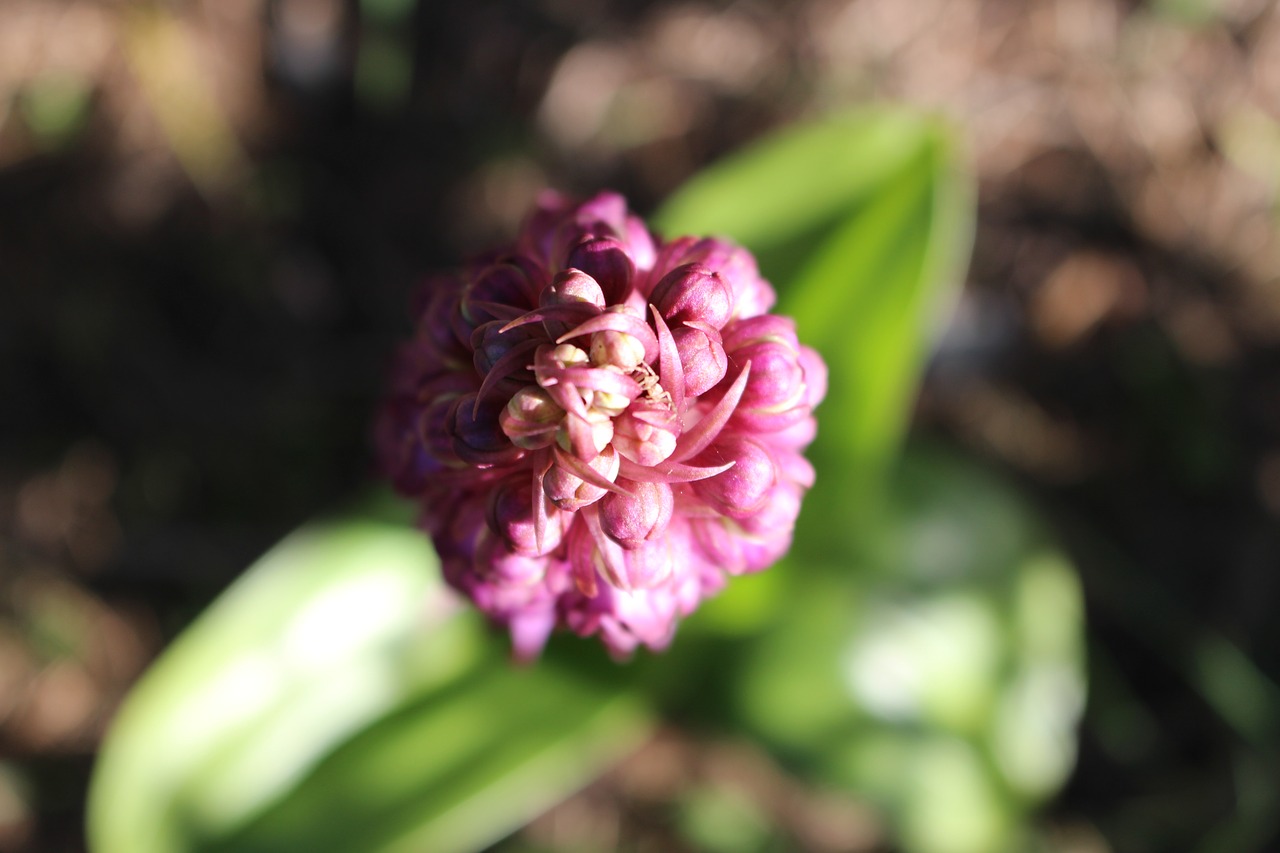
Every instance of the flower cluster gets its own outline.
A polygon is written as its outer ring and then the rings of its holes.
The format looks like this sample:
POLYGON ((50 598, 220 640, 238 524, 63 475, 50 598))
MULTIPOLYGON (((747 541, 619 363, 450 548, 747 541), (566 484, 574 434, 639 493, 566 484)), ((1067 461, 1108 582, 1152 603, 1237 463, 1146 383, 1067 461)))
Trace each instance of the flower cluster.
POLYGON ((415 307, 418 332, 397 354, 390 395, 377 428, 381 464, 401 492, 420 501, 422 521, 442 558, 446 579, 492 619, 509 628, 517 658, 536 658, 554 627, 599 637, 615 657, 626 657, 640 644, 659 651, 670 643, 677 621, 723 587, 727 576, 764 569, 787 550, 802 497, 815 475, 800 453, 815 435, 812 409, 825 393, 826 370, 816 353, 798 343, 791 320, 768 313, 776 298, 747 251, 723 240, 686 237, 659 243, 617 194, 603 193, 582 204, 547 192, 527 220, 515 244, 472 263, 461 275, 428 280, 415 307))

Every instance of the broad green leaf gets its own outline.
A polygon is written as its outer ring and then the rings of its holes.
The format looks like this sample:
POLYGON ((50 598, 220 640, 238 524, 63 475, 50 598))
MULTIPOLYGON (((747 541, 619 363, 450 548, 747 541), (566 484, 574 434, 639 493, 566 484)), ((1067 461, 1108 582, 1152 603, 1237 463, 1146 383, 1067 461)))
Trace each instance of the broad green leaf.
POLYGON ((796 318, 801 338, 822 353, 830 371, 830 394, 819 411, 820 425, 832 425, 821 431, 813 452, 848 480, 884 469, 898 450, 930 339, 947 316, 962 279, 970 237, 971 200, 944 132, 936 128, 922 136, 914 151, 853 217, 841 225, 783 290, 782 310, 796 318))
POLYGON ((644 737, 650 722, 644 706, 613 669, 574 662, 554 654, 536 669, 518 670, 506 660, 503 644, 444 589, 427 538, 409 527, 350 521, 304 530, 272 550, 180 636, 129 696, 104 746, 90 792, 89 835, 95 853, 180 853, 217 850, 471 850, 508 833, 588 780, 644 737))
POLYGON ((755 252, 765 274, 778 282, 789 280, 795 263, 807 259, 795 250, 829 233, 834 225, 846 221, 865 199, 873 195, 883 181, 897 173, 920 146, 923 137, 938 130, 930 120, 902 110, 874 108, 834 116, 820 121, 785 128, 705 169, 678 190, 654 217, 654 224, 668 235, 710 233, 730 237, 755 252))
POLYGON ((865 527, 862 542, 836 555, 838 571, 812 572, 792 586, 773 629, 750 641, 737 671, 735 716, 800 770, 878 801, 892 817, 901 845, 912 853, 957 853, 1019 849, 1028 812, 1062 786, 1074 763, 1077 726, 1084 702, 1083 611, 1079 583, 1071 564, 1047 540, 1034 516, 1007 486, 971 465, 939 452, 912 449, 896 469, 874 525, 865 527))

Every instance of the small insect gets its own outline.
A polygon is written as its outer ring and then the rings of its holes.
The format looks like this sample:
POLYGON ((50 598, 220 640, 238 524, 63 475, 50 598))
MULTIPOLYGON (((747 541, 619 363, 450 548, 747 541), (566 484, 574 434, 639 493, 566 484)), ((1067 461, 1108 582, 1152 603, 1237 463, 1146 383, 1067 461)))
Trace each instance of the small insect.
POLYGON ((661 386, 658 375, 646 362, 641 362, 633 373, 633 377, 639 384, 644 395, 655 402, 661 403, 670 409, 674 410, 674 403, 669 393, 661 386))

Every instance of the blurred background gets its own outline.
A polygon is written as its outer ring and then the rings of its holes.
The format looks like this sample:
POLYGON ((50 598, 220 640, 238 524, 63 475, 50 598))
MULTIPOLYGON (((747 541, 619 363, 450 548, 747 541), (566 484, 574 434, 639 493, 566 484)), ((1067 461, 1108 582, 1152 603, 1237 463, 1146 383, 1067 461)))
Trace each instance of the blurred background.
MULTIPOLYGON (((366 427, 391 346, 408 332, 407 295, 416 278, 510 236, 539 188, 619 189, 646 213, 708 161, 786 123, 865 101, 903 102, 947 115, 966 136, 980 189, 976 244, 962 300, 931 362, 913 429, 1002 470, 1044 512, 1082 574, 1088 629, 1089 696, 1074 776, 1039 818, 1062 850, 1167 850, 1244 820, 1242 850, 1275 840, 1280 770, 1251 756, 1276 742, 1280 580, 1280 12, 1263 0, 740 0, 736 2, 549 0, 417 4, 414 0, 192 0, 169 2, 6 0, 0 4, 0 851, 82 851, 84 795, 97 744, 118 700, 162 647, 265 548, 300 523, 358 493, 371 474, 366 427)), ((672 729, 520 836, 540 849, 707 849, 698 815, 748 822, 763 809, 797 850, 890 850, 876 817, 797 780, 759 749, 672 729), (728 779, 744 787, 736 799, 708 795, 728 779)))

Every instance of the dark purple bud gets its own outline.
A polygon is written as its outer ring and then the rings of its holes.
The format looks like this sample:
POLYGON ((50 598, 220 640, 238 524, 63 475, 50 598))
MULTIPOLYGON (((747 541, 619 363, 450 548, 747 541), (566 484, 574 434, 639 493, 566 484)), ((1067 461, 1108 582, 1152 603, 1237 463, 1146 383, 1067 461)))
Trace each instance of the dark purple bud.
POLYGON ((568 196, 552 190, 545 190, 538 195, 534 210, 529 214, 523 223, 517 245, 523 251, 534 256, 550 266, 552 247, 555 235, 565 218, 576 206, 568 196))
POLYGON ((521 315, 537 304, 538 286, 521 265, 513 263, 499 263, 486 268, 464 290, 461 305, 462 315, 468 324, 475 327, 491 320, 500 320, 505 323, 521 315))
POLYGON ((475 329, 471 338, 473 350, 473 365, 480 376, 485 377, 498 366, 504 367, 500 372, 506 377, 530 381, 534 378, 528 368, 532 363, 534 350, 539 342, 545 340, 536 326, 521 326, 503 331, 504 321, 494 320, 485 323, 475 329), (522 358, 516 356, 514 362, 506 358, 514 352, 527 354, 522 358))
POLYGON ((424 489, 429 477, 442 469, 442 463, 428 452, 417 429, 417 423, 422 411, 413 400, 406 398, 393 398, 382 407, 377 420, 374 435, 379 466, 383 473, 391 478, 396 490, 402 494, 417 497, 424 489))
POLYGON ((650 297, 650 301, 670 324, 697 322, 719 330, 729 321, 732 311, 732 293, 718 274, 706 267, 696 264, 686 264, 671 271, 655 287, 650 297))
POLYGON ((630 288, 635 271, 635 265, 621 242, 610 236, 586 240, 572 249, 567 258, 566 266, 579 270, 591 276, 599 285, 604 295, 606 305, 622 302, 630 288))
POLYGON ((735 462, 733 467, 710 478, 693 483, 692 488, 697 495, 722 514, 735 518, 743 518, 758 511, 768 497, 777 479, 775 464, 768 450, 758 443, 741 436, 722 436, 719 440, 692 460, 692 464, 722 464, 731 460, 735 462))
POLYGON ((417 433, 426 452, 446 466, 458 466, 460 461, 454 449, 452 430, 454 407, 459 397, 455 395, 437 397, 424 407, 417 423, 417 433))
POLYGON ((455 323, 460 310, 461 282, 453 277, 437 276, 428 279, 419 292, 418 299, 422 301, 422 309, 418 313, 418 336, 428 342, 442 360, 450 364, 465 363, 468 355, 465 339, 460 339, 455 332, 455 323))
POLYGON ((522 457, 526 451, 512 444, 500 426, 500 415, 505 406, 505 401, 492 399, 482 400, 477 408, 475 394, 467 394, 454 401, 451 406, 451 430, 453 452, 462 460, 477 465, 490 465, 510 463, 522 457))
POLYGON ((601 499, 599 506, 599 517, 603 531, 625 549, 634 550, 662 536, 671 520, 674 508, 674 499, 671 487, 665 483, 621 481, 617 484, 628 490, 629 494, 608 493, 601 499))
POLYGON ((423 445, 431 455, 445 465, 455 466, 460 462, 454 451, 452 436, 453 406, 461 396, 475 390, 475 383, 472 377, 455 372, 439 376, 423 386, 419 393, 421 412, 417 424, 417 431, 423 445))

